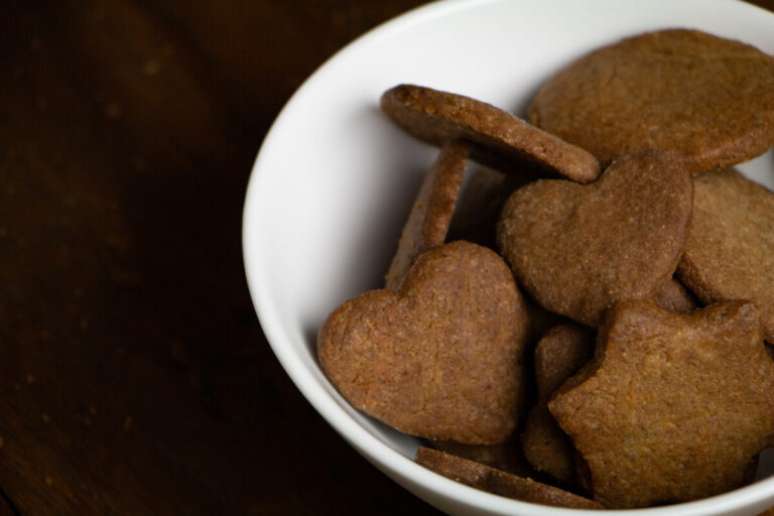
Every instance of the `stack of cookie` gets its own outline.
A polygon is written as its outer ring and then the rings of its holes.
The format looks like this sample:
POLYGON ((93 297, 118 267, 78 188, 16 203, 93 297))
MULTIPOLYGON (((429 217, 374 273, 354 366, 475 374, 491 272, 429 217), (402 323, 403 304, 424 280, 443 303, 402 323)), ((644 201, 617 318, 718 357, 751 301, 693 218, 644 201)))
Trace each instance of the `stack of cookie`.
POLYGON ((774 365, 765 343, 774 344, 774 194, 729 167, 763 153, 774 145, 774 58, 750 46, 697 31, 675 29, 639 35, 598 50, 569 65, 543 85, 529 108, 529 123, 495 107, 466 97, 407 84, 391 89, 382 98, 382 110, 405 131, 442 149, 418 194, 382 290, 371 291, 343 304, 327 320, 318 336, 318 357, 328 378, 354 407, 405 433, 427 440, 416 461, 443 475, 496 494, 548 505, 587 508, 634 508, 700 499, 734 489, 753 479, 759 454, 774 437, 774 365), (470 160, 489 167, 476 170, 463 189, 466 166, 470 160))

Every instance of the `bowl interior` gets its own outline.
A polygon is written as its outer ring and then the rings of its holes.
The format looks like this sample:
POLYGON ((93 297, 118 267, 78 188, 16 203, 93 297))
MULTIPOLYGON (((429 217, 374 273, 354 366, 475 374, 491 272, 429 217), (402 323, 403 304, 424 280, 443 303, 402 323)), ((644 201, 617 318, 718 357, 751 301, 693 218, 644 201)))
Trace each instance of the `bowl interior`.
MULTIPOLYGON (((754 44, 768 53, 774 53, 774 15, 740 2, 716 1, 710 10, 704 0, 625 2, 617 0, 566 0, 560 3, 535 0, 466 0, 431 4, 384 25, 349 46, 318 70, 291 99, 265 140, 253 171, 245 203, 244 254, 248 283, 265 333, 285 369, 307 398, 334 427, 366 457, 392 476, 440 491, 443 496, 457 497, 496 513, 518 509, 521 513, 544 514, 541 508, 477 493, 431 476, 405 459, 412 458, 418 442, 352 410, 320 372, 314 353, 315 335, 327 315, 340 303, 368 289, 380 287, 410 205, 424 173, 437 152, 397 130, 377 109, 381 92, 398 83, 410 82, 465 94, 522 114, 540 83, 566 63, 596 47, 642 31, 673 27, 697 28, 754 44)), ((774 189, 774 151, 739 167, 756 180, 774 189)), ((768 479, 764 494, 760 486, 729 501, 729 508, 774 499, 774 479, 768 479)))

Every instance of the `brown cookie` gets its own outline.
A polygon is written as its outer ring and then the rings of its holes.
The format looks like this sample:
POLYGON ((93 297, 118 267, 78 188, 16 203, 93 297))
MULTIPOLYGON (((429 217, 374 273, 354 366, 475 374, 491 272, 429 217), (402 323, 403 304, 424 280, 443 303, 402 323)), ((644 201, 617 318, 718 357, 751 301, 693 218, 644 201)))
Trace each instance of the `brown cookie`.
POLYGON ((502 207, 508 197, 516 188, 525 184, 528 179, 520 175, 509 175, 483 166, 479 166, 473 170, 469 178, 464 185, 449 229, 449 239, 453 241, 459 239, 470 241, 492 248, 496 248, 496 240, 495 227, 502 207))
POLYGON ((432 448, 455 456, 460 457, 504 471, 518 475, 529 475, 530 467, 525 461, 518 447, 517 439, 511 439, 505 443, 496 445, 469 445, 444 441, 429 441, 428 446, 432 448))
POLYGON ((528 318, 528 342, 537 346, 538 341, 553 327, 564 323, 571 323, 566 318, 546 310, 534 301, 525 296, 525 301, 528 318))
POLYGON ((591 152, 605 165, 620 156, 648 149, 677 151, 690 159, 690 169, 697 172, 742 162, 766 151, 774 142, 774 58, 749 45, 693 30, 673 29, 639 35, 597 50, 568 66, 544 84, 533 101, 529 112, 532 123, 591 152))
POLYGON ((694 500, 734 489, 743 483, 751 460, 765 447, 768 437, 774 433, 774 363, 766 353, 761 334, 758 310, 751 302, 720 302, 686 316, 666 311, 647 301, 625 301, 609 311, 599 332, 594 363, 566 382, 549 403, 549 409, 588 463, 595 498, 611 508, 642 507, 653 504, 694 500))
POLYGON ((724 170, 700 175, 695 178, 694 212, 683 257, 678 267, 679 278, 703 301, 707 303, 723 300, 746 299, 756 303, 760 311, 766 340, 774 344, 774 193, 746 178, 734 170, 724 170))
POLYGON ((570 323, 553 327, 540 341, 535 349, 534 356, 534 369, 539 398, 547 401, 561 385, 591 359, 594 351, 594 341, 593 334, 586 329, 570 323))
POLYGON ((443 147, 435 163, 425 178, 413 205, 399 242, 398 249, 385 278, 387 289, 398 290, 412 263, 420 253, 444 243, 455 210, 455 206, 463 180, 468 154, 467 145, 455 141, 443 147))
POLYGON ((538 389, 538 402, 529 413, 522 437, 522 448, 526 458, 536 470, 544 472, 565 483, 571 483, 575 477, 574 449, 569 439, 559 427, 547 408, 547 403, 550 397, 563 382, 578 371, 592 357, 594 346, 592 335, 586 330, 573 324, 564 324, 552 328, 540 341, 535 349, 534 358, 535 377, 538 389))
POLYGON ((689 313, 696 309, 698 306, 692 294, 676 279, 670 278, 662 287, 658 289, 654 300, 658 306, 668 310, 680 313, 689 313))
POLYGON ((584 509, 602 509, 603 507, 598 503, 555 487, 540 483, 531 479, 510 474, 473 461, 428 448, 420 447, 417 452, 416 462, 421 465, 441 475, 469 486, 502 496, 532 503, 561 507, 566 507, 584 509))
POLYGON ((448 440, 470 444, 496 444, 506 441, 517 426, 523 389, 522 359, 526 322, 524 303, 508 267, 496 253, 480 246, 460 241, 431 249, 418 257, 398 292, 387 290, 371 291, 345 303, 330 315, 318 335, 318 354, 321 365, 330 380, 353 406, 407 434, 438 440, 448 440))
POLYGON ((397 124, 415 137, 436 145, 442 145, 450 141, 463 140, 471 143, 471 152, 474 159, 495 168, 508 170, 512 168, 523 169, 523 162, 528 161, 554 173, 582 183, 593 181, 600 174, 599 164, 593 156, 584 150, 561 140, 496 107, 464 96, 413 85, 399 85, 385 92, 381 100, 381 108, 397 124))
POLYGON ((692 181, 681 162, 672 155, 649 152, 616 160, 594 184, 584 186, 561 180, 540 180, 516 191, 505 204, 498 227, 498 243, 521 284, 544 308, 594 327, 607 307, 620 300, 651 298, 672 275, 682 252, 692 208, 692 181))

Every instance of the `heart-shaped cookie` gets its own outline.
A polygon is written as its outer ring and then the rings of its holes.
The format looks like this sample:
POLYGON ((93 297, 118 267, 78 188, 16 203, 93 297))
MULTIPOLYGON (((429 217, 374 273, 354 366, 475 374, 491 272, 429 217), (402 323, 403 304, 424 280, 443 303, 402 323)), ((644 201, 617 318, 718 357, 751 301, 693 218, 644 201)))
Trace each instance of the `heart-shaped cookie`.
POLYGON ((597 182, 585 186, 562 180, 540 180, 514 192, 506 203, 498 225, 498 243, 521 284, 547 309, 594 327, 607 307, 622 299, 650 299, 669 280, 678 263, 683 247, 691 214, 693 189, 690 176, 676 155, 646 152, 616 160, 597 182))
POLYGON ((460 241, 431 249, 418 257, 397 293, 389 290, 371 291, 345 303, 330 315, 318 335, 318 356, 323 370, 342 395, 356 408, 405 433, 437 440, 447 440, 470 444, 494 444, 506 441, 517 426, 523 388, 522 359, 527 323, 524 303, 508 267, 495 252, 477 245, 460 241))

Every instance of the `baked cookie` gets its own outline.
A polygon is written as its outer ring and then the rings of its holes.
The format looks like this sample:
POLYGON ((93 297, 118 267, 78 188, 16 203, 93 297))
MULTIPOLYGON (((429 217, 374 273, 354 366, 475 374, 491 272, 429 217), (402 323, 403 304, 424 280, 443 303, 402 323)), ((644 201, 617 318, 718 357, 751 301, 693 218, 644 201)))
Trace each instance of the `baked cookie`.
POLYGON ((443 147, 435 163, 425 178, 413 205, 399 242, 397 252, 385 277, 386 289, 398 290, 414 259, 424 251, 444 243, 455 210, 455 206, 464 177, 468 154, 467 146, 459 142, 453 142, 443 147))
POLYGON ((506 441, 517 427, 523 392, 523 350, 527 321, 524 303, 508 267, 496 253, 480 246, 460 241, 431 249, 418 257, 397 293, 386 289, 371 291, 345 303, 331 314, 318 335, 318 354, 321 366, 329 379, 354 407, 405 433, 434 440, 446 440, 469 444, 498 444, 506 441))
POLYGON ((671 278, 682 252, 692 209, 693 182, 680 160, 673 155, 652 152, 617 159, 594 184, 582 185, 560 180, 540 180, 515 191, 505 204, 498 226, 498 241, 503 254, 513 269, 520 283, 543 307, 587 325, 596 326, 605 310, 617 301, 625 299, 650 299, 671 278))
POLYGON ((486 103, 464 96, 419 86, 405 84, 394 87, 383 94, 380 107, 395 123, 417 138, 436 145, 442 145, 450 141, 463 140, 471 144, 471 151, 473 159, 505 171, 515 168, 521 170, 525 161, 535 164, 544 169, 581 183, 593 181, 599 174, 600 170, 597 160, 585 150, 565 142, 555 136, 537 128, 509 113, 486 103))
POLYGON ((536 470, 546 473, 565 483, 570 483, 575 479, 574 449, 570 440, 559 427, 547 407, 548 400, 564 381, 574 374, 592 357, 594 349, 593 335, 587 330, 572 324, 563 324, 550 329, 536 346, 534 354, 534 368, 535 378, 538 389, 538 402, 529 413, 522 437, 522 449, 527 460, 536 470))
POLYGON ((678 276, 705 304, 722 300, 747 299, 756 303, 760 311, 766 340, 774 344, 774 194, 762 186, 746 178, 738 172, 730 169, 703 174, 695 178, 694 210, 684 254, 678 267, 678 276))
POLYGON ((464 185, 449 229, 448 237, 450 241, 457 240, 467 240, 494 249, 496 248, 496 236, 495 227, 503 205, 511 193, 516 189, 538 178, 529 176, 528 172, 524 174, 506 174, 481 165, 471 171, 470 176, 464 185))
POLYGON ((774 430, 774 363, 767 354, 761 335, 758 310, 751 302, 720 302, 686 316, 666 311, 647 301, 627 301, 618 304, 609 311, 599 332, 594 363, 566 382, 549 403, 550 410, 588 464, 595 499, 612 508, 630 508, 700 499, 734 489, 743 484, 751 461, 766 445, 774 430))
POLYGON ((592 52, 562 70, 542 86, 529 108, 529 116, 532 123, 591 152, 605 165, 617 157, 649 149, 679 152, 687 157, 692 171, 700 172, 745 161, 764 152, 774 144, 774 58, 749 45, 694 30, 672 29, 638 35, 592 52))
POLYGON ((656 304, 661 307, 668 310, 680 313, 689 313, 697 308, 698 306, 693 296, 678 280, 670 278, 662 287, 658 289, 655 299, 656 304))
POLYGON ((473 461, 432 449, 420 447, 417 452, 416 462, 421 465, 437 473, 460 483, 498 495, 527 502, 552 506, 585 509, 603 509, 599 503, 557 488, 535 481, 531 479, 510 474, 473 461))
POLYGON ((522 476, 528 475, 531 470, 520 451, 517 439, 511 439, 505 443, 496 445, 469 445, 446 441, 427 441, 427 446, 445 453, 470 460, 503 471, 522 476))

